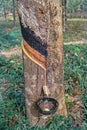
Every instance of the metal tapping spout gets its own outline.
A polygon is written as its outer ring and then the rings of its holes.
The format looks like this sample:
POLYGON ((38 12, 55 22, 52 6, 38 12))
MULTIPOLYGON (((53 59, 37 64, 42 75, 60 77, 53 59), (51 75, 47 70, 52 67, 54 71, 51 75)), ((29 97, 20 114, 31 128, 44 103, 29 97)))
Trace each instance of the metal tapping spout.
POLYGON ((43 86, 43 89, 44 95, 48 97, 50 95, 50 91, 48 87, 49 86, 44 85, 46 86, 43 86))

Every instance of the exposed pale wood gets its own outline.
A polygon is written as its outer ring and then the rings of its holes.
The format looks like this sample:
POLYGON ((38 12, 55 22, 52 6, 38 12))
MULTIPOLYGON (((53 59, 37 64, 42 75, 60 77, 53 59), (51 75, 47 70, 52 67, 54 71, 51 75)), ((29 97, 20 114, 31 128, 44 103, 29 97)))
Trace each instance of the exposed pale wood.
MULTIPOLYGON (((62 25, 62 4, 61 0, 18 0, 19 16, 21 19, 22 24, 26 27, 28 26, 31 27, 34 32, 35 32, 36 36, 39 36, 42 40, 42 44, 47 43, 47 49, 48 53, 47 60, 47 85, 50 93, 50 97, 52 97, 56 99, 59 103, 59 107, 56 113, 57 114, 67 116, 65 101, 64 95, 63 78, 63 68, 64 70, 63 63, 63 44, 62 25)), ((38 115, 38 112, 36 108, 35 103, 39 98, 43 96, 42 91, 42 89, 45 84, 45 70, 35 63, 24 54, 24 65, 25 85, 25 92, 26 102, 27 116, 29 117, 31 125, 44 125, 48 120, 52 118, 51 116, 43 116, 38 115)))

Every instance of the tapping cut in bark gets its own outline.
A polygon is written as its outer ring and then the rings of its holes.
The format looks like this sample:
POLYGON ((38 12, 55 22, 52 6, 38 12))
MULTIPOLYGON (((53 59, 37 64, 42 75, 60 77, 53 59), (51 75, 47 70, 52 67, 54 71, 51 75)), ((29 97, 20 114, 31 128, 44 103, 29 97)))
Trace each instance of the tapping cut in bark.
POLYGON ((63 76, 63 44, 62 23, 62 4, 61 0, 18 0, 18 11, 21 28, 23 39, 23 49, 24 65, 25 85, 25 97, 26 103, 27 115, 30 119, 30 123, 33 125, 37 124, 38 125, 43 125, 53 116, 44 116, 42 115, 38 117, 38 111, 35 103, 38 99, 43 98, 44 95, 42 91, 43 91, 43 86, 47 86, 47 90, 50 96, 50 97, 55 99, 59 102, 59 106, 56 112, 56 114, 67 116, 65 101, 64 97, 63 76))

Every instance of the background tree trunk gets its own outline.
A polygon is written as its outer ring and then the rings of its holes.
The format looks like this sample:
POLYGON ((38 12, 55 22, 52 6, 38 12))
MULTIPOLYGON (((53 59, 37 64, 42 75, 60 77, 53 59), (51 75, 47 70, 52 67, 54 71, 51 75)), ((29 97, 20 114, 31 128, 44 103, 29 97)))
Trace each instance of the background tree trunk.
POLYGON ((35 103, 39 98, 43 97, 42 90, 42 89, 45 84, 47 85, 50 92, 50 97, 54 98, 59 102, 59 106, 57 111, 56 114, 67 116, 64 93, 63 80, 63 68, 64 70, 63 63, 63 43, 62 24, 62 4, 61 0, 18 0, 18 8, 20 23, 23 36, 23 45, 27 50, 27 45, 31 45, 30 46, 32 50, 28 49, 29 53, 33 53, 34 60, 33 58, 33 61, 31 56, 24 51, 24 65, 25 85, 25 92, 26 102, 27 116, 29 117, 31 125, 43 125, 53 116, 49 116, 39 115, 35 105, 35 103), (42 61, 36 62, 35 63, 35 58, 40 52, 41 59, 39 56, 39 60, 43 59, 43 64, 41 63, 42 61), (37 54, 35 56, 34 51, 35 50, 37 54), (37 46, 38 44, 39 48, 37 46))
POLYGON ((65 32, 66 28, 67 15, 67 6, 66 8, 67 4, 67 1, 66 0, 62 0, 63 12, 63 32, 65 32))
POLYGON ((5 21, 7 17, 6 8, 5 2, 4 1, 3 8, 4 15, 5 21))
POLYGON ((13 1, 13 22, 15 26, 16 19, 16 15, 15 4, 15 0, 11 0, 13 1))

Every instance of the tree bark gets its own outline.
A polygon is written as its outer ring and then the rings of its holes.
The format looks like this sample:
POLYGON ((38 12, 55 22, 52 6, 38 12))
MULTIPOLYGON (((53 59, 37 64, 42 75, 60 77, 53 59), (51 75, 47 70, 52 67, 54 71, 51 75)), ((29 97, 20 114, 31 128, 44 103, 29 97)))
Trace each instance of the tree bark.
POLYGON ((5 19, 5 21, 7 17, 6 8, 5 1, 3 5, 3 10, 5 19))
POLYGON ((63 12, 63 32, 65 32, 66 28, 67 15, 67 6, 66 8, 67 4, 67 1, 66 0, 62 0, 63 12))
POLYGON ((15 26, 16 19, 16 15, 15 11, 16 13, 15 8, 15 0, 12 0, 13 4, 13 22, 15 26))
POLYGON ((23 45, 24 65, 25 85, 25 97, 26 101, 27 117, 29 117, 31 126, 32 125, 44 125, 48 120, 52 118, 52 115, 47 116, 41 115, 39 114, 37 109, 35 103, 39 98, 43 97, 43 91, 42 93, 43 87, 46 85, 48 87, 50 94, 49 96, 55 99, 59 102, 59 106, 55 114, 67 116, 65 101, 64 93, 63 80, 63 68, 64 70, 63 61, 63 43, 62 22, 62 4, 61 0, 18 0, 18 10, 20 22, 23 38, 23 45))

